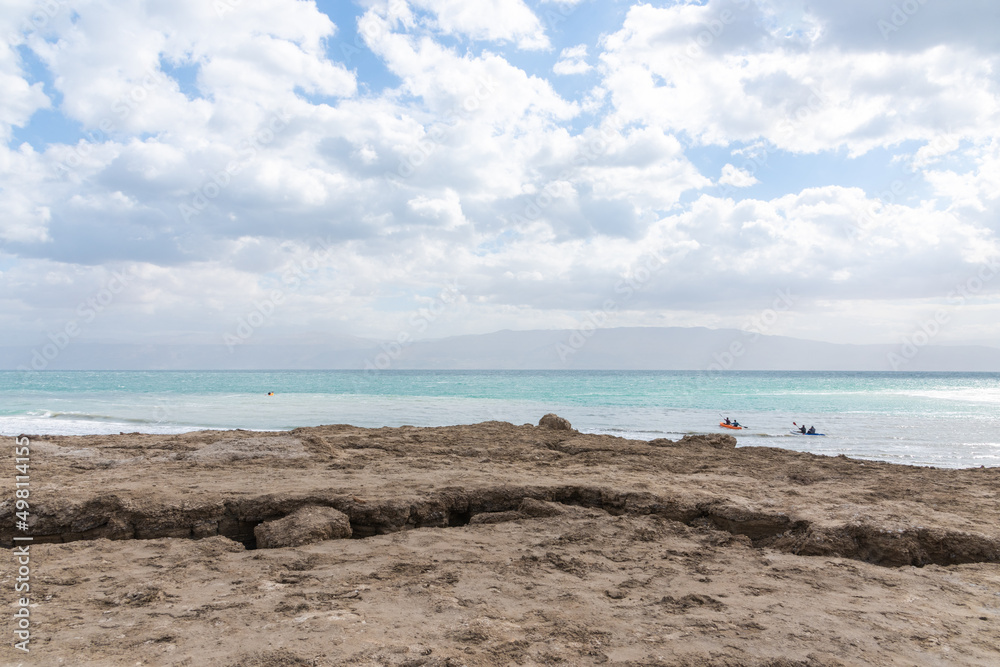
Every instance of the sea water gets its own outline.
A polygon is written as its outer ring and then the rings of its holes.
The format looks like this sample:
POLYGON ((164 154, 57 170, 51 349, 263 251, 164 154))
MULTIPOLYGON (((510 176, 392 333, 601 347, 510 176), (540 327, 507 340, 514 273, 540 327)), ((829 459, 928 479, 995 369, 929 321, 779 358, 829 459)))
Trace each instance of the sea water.
POLYGON ((339 423, 370 427, 403 425, 434 426, 498 420, 534 424, 549 411, 566 418, 581 432, 610 434, 634 439, 679 438, 686 434, 727 432, 737 437, 738 446, 766 446, 908 464, 947 467, 1000 466, 1000 373, 962 373, 591 371, 391 371, 378 371, 0 372, 0 435, 40 434, 175 433, 201 429, 287 430, 297 427, 339 423), (748 427, 735 433, 718 427, 726 415, 748 427), (812 425, 825 436, 810 437, 791 433, 799 424, 812 425))

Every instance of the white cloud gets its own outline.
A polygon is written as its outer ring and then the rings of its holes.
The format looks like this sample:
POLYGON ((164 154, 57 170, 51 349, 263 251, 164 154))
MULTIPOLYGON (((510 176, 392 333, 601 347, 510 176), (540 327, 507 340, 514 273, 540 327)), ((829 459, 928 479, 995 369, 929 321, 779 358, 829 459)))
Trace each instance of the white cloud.
MULTIPOLYGON (((115 190, 140 203, 130 224, 144 226, 150 235, 174 235, 178 207, 237 158, 245 161, 240 178, 232 178, 224 193, 231 196, 247 185, 256 187, 256 202, 265 193, 315 206, 329 200, 326 190, 338 188, 339 181, 313 169, 278 165, 263 158, 264 152, 275 152, 280 143, 264 134, 276 113, 302 113, 313 106, 302 100, 301 93, 346 98, 357 92, 353 74, 326 57, 324 40, 335 33, 335 26, 311 4, 272 0, 234 9, 220 17, 207 3, 179 2, 168 6, 133 3, 112 7, 96 3, 53 13, 43 30, 26 31, 20 39, 50 69, 54 88, 61 94, 60 113, 82 124, 85 138, 71 145, 54 143, 41 152, 2 153, 0 163, 12 186, 0 191, 7 212, 0 235, 9 240, 51 240, 50 228, 75 213, 76 202, 105 200, 115 190), (182 92, 178 81, 164 73, 161 62, 166 68, 184 66, 196 74, 197 97, 182 92)), ((28 85, 22 77, 0 104, 0 127, 25 123, 32 109, 48 105, 40 84, 28 85)), ((6 66, 18 68, 8 48, 0 56, 0 78, 6 66)), ((107 224, 94 216, 74 219, 78 226, 107 224)), ((161 251, 169 253, 176 236, 161 251)))
POLYGON ((36 184, 46 177, 41 161, 31 146, 25 143, 16 150, 11 150, 5 146, 0 146, 0 174, 4 175, 0 189, 0 232, 0 241, 35 243, 50 241, 48 229, 52 214, 48 198, 57 193, 39 191, 36 184))
POLYGON ((522 0, 411 0, 412 5, 435 13, 437 27, 446 34, 460 34, 471 39, 495 42, 516 42, 521 49, 535 50, 548 48, 550 44, 539 19, 522 0))
MULTIPOLYGON (((965 209, 981 213, 996 212, 1000 203, 1000 140, 994 138, 989 141, 968 150, 967 154, 973 158, 974 169, 964 173, 948 169, 928 170, 925 175, 937 196, 946 201, 950 200, 952 207, 958 210, 965 209)), ((1000 232, 995 215, 984 222, 992 225, 994 230, 1000 232)))
POLYGON ((0 90, 4 91, 0 99, 0 141, 4 144, 11 140, 12 127, 25 125, 36 110, 50 108, 51 103, 41 82, 29 83, 18 47, 51 20, 47 12, 43 12, 29 0, 12 0, 6 3, 0 19, 0 62, 0 90), (32 13, 38 14, 37 27, 32 21, 32 13))
POLYGON ((594 68, 586 62, 587 52, 587 48, 585 44, 581 44, 573 47, 566 48, 561 51, 559 59, 553 67, 553 72, 562 75, 583 74, 594 68))
POLYGON ((722 173, 718 181, 719 185, 728 185, 739 188, 748 187, 760 182, 753 174, 748 171, 727 163, 722 169, 722 173))
POLYGON ((385 61, 386 66, 404 81, 404 90, 419 97, 432 113, 450 117, 474 115, 484 121, 505 124, 518 121, 528 114, 558 119, 568 119, 577 113, 576 105, 563 100, 546 80, 527 74, 498 55, 485 50, 479 57, 458 54, 418 32, 394 31, 392 21, 372 10, 361 20, 372 29, 365 35, 368 46, 385 61))
MULTIPOLYGON (((795 3, 721 3, 632 6, 599 46, 598 85, 573 93, 580 80, 551 76, 589 71, 586 44, 564 44, 550 74, 551 55, 521 53, 508 59, 504 47, 537 48, 549 43, 538 19, 523 2, 394 2, 366 11, 359 31, 386 80, 359 93, 354 73, 326 56, 337 28, 310 3, 275 0, 238 4, 220 18, 208 3, 85 5, 20 38, 48 69, 60 113, 88 133, 83 140, 0 146, 1 329, 21 331, 57 326, 79 293, 98 288, 112 267, 135 263, 143 277, 87 335, 141 339, 144 335, 216 343, 315 241, 324 238, 332 250, 259 335, 294 335, 307 329, 381 336, 458 275, 464 301, 429 334, 573 325, 579 313, 599 306, 650 251, 667 258, 663 269, 628 303, 619 324, 742 324, 742 314, 770 302, 775 289, 795 288, 807 316, 782 320, 789 332, 817 332, 821 321, 844 337, 852 303, 862 324, 885 303, 898 310, 884 325, 894 326, 923 299, 940 297, 980 262, 999 253, 1000 177, 995 56, 985 52, 989 37, 981 30, 972 42, 912 40, 905 49, 889 49, 872 40, 831 39, 845 13, 826 7, 808 11, 795 3), (834 169, 840 160, 878 150, 916 171, 904 199, 881 203, 834 169), (781 189, 782 169, 749 171, 724 161, 755 151, 817 154, 816 163, 831 167, 829 182, 781 189), (711 196, 713 186, 749 187, 759 182, 771 197, 711 196), (716 35, 710 29, 726 8, 734 14, 716 35), (186 218, 178 207, 200 207, 186 218)), ((13 50, 0 51, 0 76, 9 95, 0 100, 0 128, 21 127, 50 102, 13 50)))
MULTIPOLYGON (((809 189, 769 201, 751 200, 735 201, 703 196, 690 210, 660 223, 682 231, 699 245, 699 250, 688 255, 686 283, 704 281, 717 285, 728 282, 722 292, 739 293, 758 291, 762 283, 780 287, 783 282, 817 298, 824 295, 841 299, 864 298, 907 298, 929 292, 944 297, 951 279, 957 280, 985 256, 1000 255, 1000 243, 977 226, 950 212, 936 210, 931 206, 886 205, 867 197, 859 189, 832 186, 809 189), (836 282, 827 279, 837 272, 842 278, 836 282)), ((696 291, 704 299, 706 289, 696 291)))
POLYGON ((0 99, 0 139, 5 143, 10 140, 12 126, 24 126, 35 111, 50 107, 50 101, 45 94, 41 83, 29 84, 24 78, 16 65, 10 48, 0 48, 0 88, 5 92, 0 99))
MULTIPOLYGON (((595 194, 611 199, 622 199, 647 212, 670 209, 677 204, 682 194, 689 190, 707 186, 711 182, 699 173, 686 157, 680 143, 676 138, 656 128, 644 128, 630 131, 617 140, 613 135, 607 139, 608 147, 604 154, 595 158, 592 166, 585 166, 582 170, 586 182, 595 194)), ((593 150, 600 146, 600 138, 588 135, 585 146, 593 150)))
POLYGON ((410 209, 419 216, 437 223, 446 228, 451 229, 467 223, 463 214, 458 194, 451 189, 447 189, 441 197, 432 198, 425 195, 419 195, 407 202, 410 209))
POLYGON ((36 35, 28 42, 54 74, 55 86, 63 94, 62 112, 92 129, 110 125, 110 132, 153 133, 168 131, 187 137, 200 128, 217 136, 222 132, 245 133, 270 112, 295 103, 297 88, 311 94, 340 97, 353 95, 356 89, 353 73, 327 59, 323 40, 335 34, 335 26, 311 5, 283 0, 271 0, 238 7, 220 17, 210 3, 184 2, 152 6, 141 2, 112 7, 94 3, 79 8, 75 22, 59 15, 59 41, 49 43, 36 35), (199 98, 191 99, 181 92, 177 81, 163 74, 160 63, 196 68, 199 98))
POLYGON ((890 147, 905 141, 931 141, 941 132, 941 123, 948 123, 950 132, 983 138, 998 121, 1000 96, 992 77, 992 60, 959 44, 933 45, 919 51, 845 50, 790 34, 780 24, 771 26, 752 10, 727 9, 734 18, 728 25, 719 21, 716 36, 705 27, 720 18, 720 3, 655 8, 647 4, 631 7, 622 29, 607 36, 601 57, 606 86, 620 115, 630 120, 687 131, 699 144, 725 144, 763 139, 784 150, 805 153, 846 148, 851 155, 860 155, 878 147, 890 147))

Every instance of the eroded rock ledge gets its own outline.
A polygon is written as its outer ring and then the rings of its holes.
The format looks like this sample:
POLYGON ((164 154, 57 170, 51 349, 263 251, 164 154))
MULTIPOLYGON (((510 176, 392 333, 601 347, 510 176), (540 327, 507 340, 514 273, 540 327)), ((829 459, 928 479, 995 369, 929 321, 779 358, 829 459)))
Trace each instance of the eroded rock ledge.
MULTIPOLYGON (((97 497, 81 505, 64 505, 56 513, 40 507, 33 533, 36 543, 100 539, 200 538, 221 535, 244 544, 248 548, 297 546, 327 539, 356 538, 429 527, 442 528, 555 516, 571 506, 602 510, 610 515, 652 515, 704 529, 722 531, 747 538, 751 544, 805 556, 839 556, 885 566, 950 565, 975 562, 1000 562, 1000 541, 980 535, 936 529, 889 530, 862 522, 832 527, 817 527, 782 513, 766 513, 720 502, 688 504, 681 499, 589 486, 526 487, 504 486, 478 489, 448 488, 429 496, 376 501, 334 493, 296 496, 265 495, 183 507, 162 507, 114 495, 97 497)), ((2 536, 9 546, 11 535, 2 536)))
MULTIPOLYGON (((690 435, 678 440, 635 441, 603 435, 581 434, 556 415, 546 415, 538 426, 516 426, 502 422, 453 427, 364 429, 348 426, 327 426, 280 433, 204 432, 170 436, 139 435, 32 438, 34 474, 30 529, 36 543, 98 539, 202 538, 221 535, 250 547, 291 547, 325 539, 362 538, 405 530, 530 520, 580 508, 620 515, 652 515, 707 531, 722 531, 754 545, 805 556, 839 556, 887 566, 1000 562, 999 470, 933 470, 810 455, 769 448, 740 448, 729 434, 690 435)), ((9 500, 0 504, 0 543, 11 546, 14 506, 9 500)))

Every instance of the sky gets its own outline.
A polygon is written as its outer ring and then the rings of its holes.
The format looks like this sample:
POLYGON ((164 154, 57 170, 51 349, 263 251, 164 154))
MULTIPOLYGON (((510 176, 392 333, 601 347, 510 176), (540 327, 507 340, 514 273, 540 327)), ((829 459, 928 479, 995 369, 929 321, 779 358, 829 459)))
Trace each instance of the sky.
POLYGON ((989 0, 721 0, 642 3, 623 0, 0 0, 0 345, 37 346, 70 342, 186 344, 317 343, 347 337, 416 339, 512 330, 634 326, 708 326, 842 343, 1000 343, 1000 4, 989 0))

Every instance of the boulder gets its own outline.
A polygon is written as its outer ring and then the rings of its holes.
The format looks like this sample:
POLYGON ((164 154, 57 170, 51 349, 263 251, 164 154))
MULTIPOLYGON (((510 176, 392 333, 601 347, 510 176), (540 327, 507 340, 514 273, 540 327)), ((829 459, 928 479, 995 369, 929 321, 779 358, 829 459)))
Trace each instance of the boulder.
POLYGON ((565 506, 557 503, 538 500, 525 497, 521 502, 517 510, 513 510, 493 512, 482 512, 471 517, 470 524, 493 524, 532 518, 545 518, 564 515, 568 512, 565 506))
POLYGON ((469 523, 472 525, 485 524, 494 524, 520 520, 528 517, 519 511, 502 511, 500 512, 483 512, 472 516, 469 523))
POLYGON ((550 413, 543 416, 540 420, 538 426, 544 428, 555 430, 560 430, 573 431, 572 427, 569 421, 552 413, 550 413))
POLYGON ((254 528, 258 548, 275 548, 299 546, 331 539, 348 538, 352 535, 349 516, 333 508, 320 506, 306 506, 280 519, 264 522, 254 528))
POLYGON ((566 514, 566 509, 562 504, 538 500, 526 497, 522 501, 519 507, 519 512, 530 517, 543 518, 563 515, 566 514))

